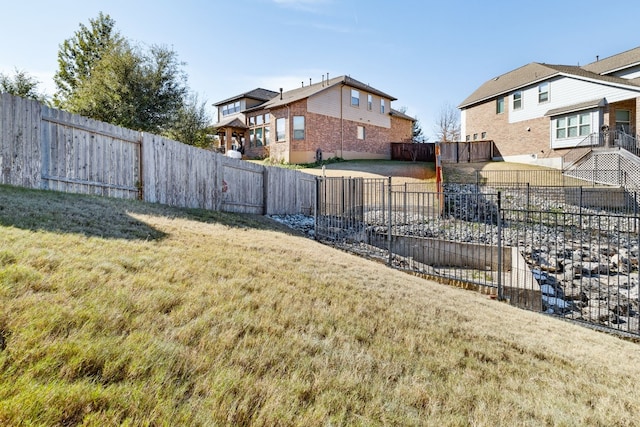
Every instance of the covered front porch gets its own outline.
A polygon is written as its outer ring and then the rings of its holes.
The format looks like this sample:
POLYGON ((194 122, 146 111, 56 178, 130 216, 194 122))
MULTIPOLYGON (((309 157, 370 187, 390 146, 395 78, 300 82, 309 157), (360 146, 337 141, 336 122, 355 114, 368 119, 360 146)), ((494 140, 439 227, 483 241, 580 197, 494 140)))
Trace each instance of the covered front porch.
POLYGON ((240 152, 244 152, 245 142, 245 134, 248 128, 238 117, 234 118, 230 118, 221 122, 217 126, 217 135, 219 139, 221 150, 226 153, 230 150, 235 150, 240 152))

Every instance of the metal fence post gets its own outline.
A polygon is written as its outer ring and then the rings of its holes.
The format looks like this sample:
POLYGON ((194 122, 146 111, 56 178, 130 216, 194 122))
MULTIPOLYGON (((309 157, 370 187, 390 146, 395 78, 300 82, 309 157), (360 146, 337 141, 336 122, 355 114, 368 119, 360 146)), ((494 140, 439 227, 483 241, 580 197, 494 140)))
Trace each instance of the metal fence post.
POLYGON ((392 235, 391 237, 392 229, 392 177, 388 177, 388 214, 389 216, 387 233, 388 243, 388 263, 391 267, 392 263, 392 235))
POLYGON ((316 177, 315 179, 316 185, 316 199, 314 209, 314 239, 318 241, 318 212, 320 201, 320 177, 316 177))
POLYGON ((504 300, 504 292, 502 280, 503 271, 502 248, 502 224, 501 217, 502 219, 501 202, 501 193, 502 192, 498 191, 497 198, 498 209, 497 228, 497 239, 498 255, 497 253, 498 271, 497 283, 498 289, 498 298, 500 301, 504 300))

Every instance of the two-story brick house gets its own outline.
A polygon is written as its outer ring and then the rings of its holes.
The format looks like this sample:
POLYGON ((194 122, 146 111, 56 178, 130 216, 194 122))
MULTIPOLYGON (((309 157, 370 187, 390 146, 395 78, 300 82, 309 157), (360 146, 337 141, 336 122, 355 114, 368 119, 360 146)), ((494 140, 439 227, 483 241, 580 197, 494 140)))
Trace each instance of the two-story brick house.
POLYGON ((275 161, 290 163, 309 163, 321 158, 339 157, 345 159, 389 159, 391 154, 390 143, 411 141, 413 118, 391 109, 391 104, 396 98, 347 76, 342 76, 286 91, 275 92, 259 89, 224 100, 214 104, 218 109, 219 122, 215 125, 222 139, 222 143, 227 149, 241 145, 245 156, 249 158, 269 157, 275 161))
POLYGON ((611 129, 616 129, 635 137, 640 123, 636 112, 640 110, 640 47, 582 66, 552 65, 534 62, 489 80, 482 85, 459 105, 461 112, 461 134, 467 141, 482 140, 493 140, 495 145, 495 158, 526 163, 534 163, 561 168, 563 154, 606 126, 611 129))

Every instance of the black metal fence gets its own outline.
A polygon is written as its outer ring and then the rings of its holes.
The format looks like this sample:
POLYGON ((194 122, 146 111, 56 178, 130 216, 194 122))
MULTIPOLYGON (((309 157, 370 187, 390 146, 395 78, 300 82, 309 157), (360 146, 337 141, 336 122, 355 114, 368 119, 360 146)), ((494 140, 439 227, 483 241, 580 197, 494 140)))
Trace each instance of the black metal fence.
MULTIPOLYGON (((393 185, 391 179, 319 178, 317 182, 318 196, 315 223, 317 239, 364 256, 380 259, 394 267, 437 280, 486 291, 517 306, 640 336, 638 254, 640 246, 640 219, 635 208, 591 206, 585 189, 523 186, 497 188, 467 185, 446 185, 444 191, 439 193, 417 185, 393 185)), ((625 195, 626 199, 638 200, 635 196, 625 195)))

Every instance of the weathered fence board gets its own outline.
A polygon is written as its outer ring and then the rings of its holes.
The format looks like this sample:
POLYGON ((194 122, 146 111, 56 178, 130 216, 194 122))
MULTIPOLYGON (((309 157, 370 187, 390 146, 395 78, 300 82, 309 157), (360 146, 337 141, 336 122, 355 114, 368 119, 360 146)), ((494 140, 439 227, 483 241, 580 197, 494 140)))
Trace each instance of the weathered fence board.
POLYGON ((267 167, 265 170, 265 189, 266 213, 271 214, 285 214, 293 212, 297 212, 312 216, 314 210, 316 185, 314 176, 297 171, 274 167, 267 167))
POLYGON ((0 94, 0 183, 32 188, 38 188, 40 184, 40 145, 39 130, 40 124, 39 117, 41 105, 37 102, 14 97, 7 94, 0 94))
POLYGON ((139 133, 70 113, 42 106, 42 168, 41 173, 43 181, 42 187, 52 190, 124 198, 138 198, 138 183, 140 179, 140 151, 138 137, 139 133))
POLYGON ((230 212, 260 214, 264 214, 264 166, 259 165, 228 157, 223 157, 222 164, 223 189, 222 210, 230 212))
POLYGON ((176 206, 193 208, 214 209, 218 206, 216 194, 217 178, 216 153, 190 146, 152 134, 144 134, 142 141, 142 153, 143 159, 142 174, 144 186, 143 190, 144 198, 148 202, 165 204, 176 206))
POLYGON ((47 107, 33 101, 2 94, 0 98, 0 183, 25 187, 122 198, 140 198, 151 202, 183 207, 261 214, 312 214, 315 204, 315 177, 299 172, 273 168, 271 175, 264 166, 230 158, 152 134, 145 134, 47 107))

